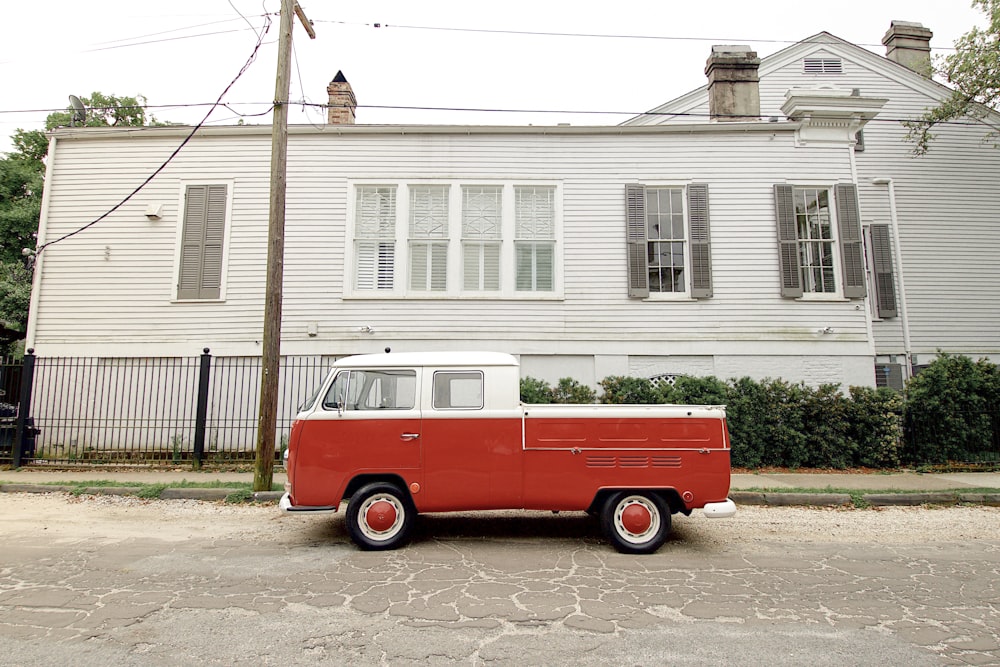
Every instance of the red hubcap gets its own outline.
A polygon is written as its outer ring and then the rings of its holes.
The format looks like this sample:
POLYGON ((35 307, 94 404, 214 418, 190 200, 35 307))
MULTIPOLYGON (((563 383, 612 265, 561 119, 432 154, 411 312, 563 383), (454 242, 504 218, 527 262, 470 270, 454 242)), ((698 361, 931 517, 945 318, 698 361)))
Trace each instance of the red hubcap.
POLYGON ((632 534, 641 534, 648 530, 652 523, 652 517, 648 509, 641 504, 633 503, 624 509, 621 516, 621 522, 623 527, 632 534))
POLYGON ((389 501, 379 500, 371 505, 368 509, 365 516, 365 520, 367 524, 372 530, 380 532, 390 529, 395 523, 397 516, 396 508, 389 501))

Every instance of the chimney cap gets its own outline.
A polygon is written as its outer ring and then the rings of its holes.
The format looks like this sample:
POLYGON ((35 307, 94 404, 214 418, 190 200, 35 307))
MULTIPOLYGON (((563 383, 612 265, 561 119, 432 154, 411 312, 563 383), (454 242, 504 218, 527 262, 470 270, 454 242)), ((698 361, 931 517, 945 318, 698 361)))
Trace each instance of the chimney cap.
MULTIPOLYGON (((898 20, 891 20, 889 28, 883 37, 882 42, 886 47, 890 46, 890 41, 901 38, 904 39, 908 38, 917 40, 928 43, 921 46, 928 46, 930 40, 933 36, 933 32, 918 22, 914 22, 898 20)), ((909 48, 914 48, 917 46, 910 43, 909 48)))
POLYGON ((754 59, 757 55, 749 45, 712 45, 711 50, 712 54, 741 54, 754 59))
POLYGON ((332 79, 332 83, 349 83, 341 70, 338 71, 333 80, 332 79))

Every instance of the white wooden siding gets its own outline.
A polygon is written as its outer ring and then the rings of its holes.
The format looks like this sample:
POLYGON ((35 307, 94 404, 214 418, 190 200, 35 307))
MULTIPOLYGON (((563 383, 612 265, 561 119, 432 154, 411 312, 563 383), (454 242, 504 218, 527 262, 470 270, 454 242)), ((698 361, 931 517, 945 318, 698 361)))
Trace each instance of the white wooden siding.
MULTIPOLYGON (((761 115, 783 117, 779 109, 790 87, 829 85, 859 90, 863 96, 889 99, 878 116, 864 128, 865 150, 855 153, 862 223, 890 223, 888 188, 871 182, 875 178, 894 179, 912 352, 925 360, 939 350, 975 355, 1000 353, 1000 261, 1000 210, 997 193, 1000 188, 1000 152, 991 141, 984 141, 988 128, 973 124, 951 124, 937 127, 929 154, 915 158, 900 119, 917 118, 944 98, 948 91, 887 59, 828 35, 819 35, 763 60, 760 69, 761 115), (801 65, 804 57, 841 58, 844 73, 827 75, 805 74, 801 65)), ((877 354, 901 354, 904 348, 900 317, 872 322, 877 354)), ((707 114, 707 91, 702 88, 661 107, 659 111, 707 114)), ((629 124, 693 122, 698 119, 664 115, 634 118, 629 124)))
MULTIPOLYGON (((538 354, 747 355, 862 357, 872 354, 860 301, 808 302, 780 298, 772 191, 774 182, 819 181, 830 185, 851 180, 848 149, 796 147, 791 130, 734 131, 730 128, 719 132, 557 133, 404 134, 399 132, 294 133, 290 136, 284 283, 283 353, 290 354, 374 352, 387 346, 397 349, 479 348, 538 354), (453 179, 460 182, 539 180, 561 183, 564 299, 344 299, 346 225, 350 180, 391 180, 453 179), (714 297, 697 301, 644 301, 627 298, 624 184, 635 182, 708 183, 711 209, 714 297), (315 323, 317 336, 306 333, 315 323)), ((244 134, 199 137, 141 194, 101 224, 45 251, 31 341, 40 354, 141 354, 158 348, 197 353, 204 346, 237 354, 259 353, 267 227, 270 135, 251 130, 244 134), (171 302, 179 196, 182 181, 215 179, 232 182, 232 216, 225 302, 203 303, 171 302), (148 203, 164 203, 163 219, 149 222, 143 213, 148 203)), ((151 132, 127 138, 61 138, 55 150, 46 238, 53 239, 84 224, 123 197, 171 151, 177 140, 151 132)))

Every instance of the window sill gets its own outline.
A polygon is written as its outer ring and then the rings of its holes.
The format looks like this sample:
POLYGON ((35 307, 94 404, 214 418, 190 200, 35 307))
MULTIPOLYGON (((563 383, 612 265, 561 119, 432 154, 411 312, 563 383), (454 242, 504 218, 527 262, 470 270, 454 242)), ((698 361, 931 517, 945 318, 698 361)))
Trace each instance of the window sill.
POLYGON ((828 302, 847 303, 852 301, 838 294, 814 293, 816 294, 805 294, 802 296, 795 299, 795 301, 804 302, 828 302))
POLYGON ((696 302, 704 299, 697 299, 692 297, 687 294, 675 293, 652 293, 647 297, 640 299, 644 302, 696 302))
POLYGON ((221 304, 226 302, 225 298, 215 299, 182 299, 172 298, 169 303, 176 304, 221 304))
POLYGON ((342 299, 346 301, 377 300, 418 301, 563 301, 565 296, 561 294, 523 293, 508 294, 504 293, 478 293, 460 294, 438 293, 412 293, 408 294, 388 293, 352 293, 343 295, 342 299))

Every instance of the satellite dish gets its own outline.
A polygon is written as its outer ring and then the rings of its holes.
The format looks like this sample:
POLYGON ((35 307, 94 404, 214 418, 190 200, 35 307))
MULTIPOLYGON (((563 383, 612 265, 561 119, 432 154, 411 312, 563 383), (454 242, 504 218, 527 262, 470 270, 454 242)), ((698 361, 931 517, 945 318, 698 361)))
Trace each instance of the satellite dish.
POLYGON ((71 118, 71 127, 75 126, 78 123, 85 123, 86 119, 86 109, 81 100, 76 95, 69 95, 69 100, 73 110, 71 118))

